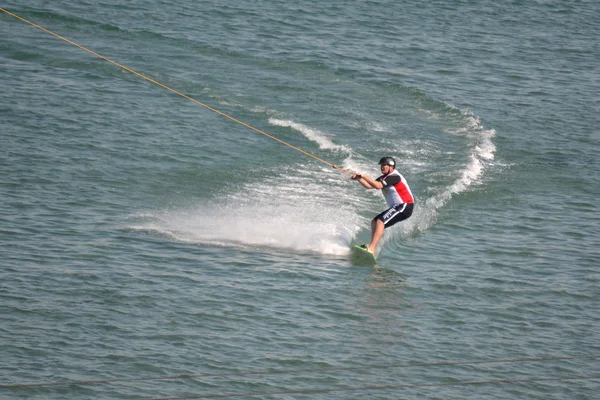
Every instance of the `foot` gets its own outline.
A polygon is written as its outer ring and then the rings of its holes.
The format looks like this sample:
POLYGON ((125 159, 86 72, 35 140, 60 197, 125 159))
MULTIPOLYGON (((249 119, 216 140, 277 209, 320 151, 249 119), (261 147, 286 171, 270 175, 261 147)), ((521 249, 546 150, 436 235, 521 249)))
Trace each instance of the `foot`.
POLYGON ((373 252, 367 245, 363 244, 363 245, 358 246, 364 249, 370 253, 373 254, 373 252))

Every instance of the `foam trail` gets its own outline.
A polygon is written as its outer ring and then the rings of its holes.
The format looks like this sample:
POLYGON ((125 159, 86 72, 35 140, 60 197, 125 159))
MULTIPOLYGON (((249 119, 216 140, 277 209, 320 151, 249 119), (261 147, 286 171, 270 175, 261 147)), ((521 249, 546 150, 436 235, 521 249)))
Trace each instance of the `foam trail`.
POLYGON ((460 126, 456 129, 447 131, 449 133, 466 137, 471 146, 467 164, 459 173, 459 177, 443 191, 437 195, 427 199, 422 203, 417 200, 415 215, 396 229, 408 233, 417 231, 422 232, 426 230, 434 224, 439 210, 456 194, 466 191, 479 180, 485 169, 494 158, 496 148, 492 140, 496 133, 494 129, 485 129, 481 123, 479 118, 473 115, 471 111, 460 111, 461 119, 460 126))
POLYGON ((334 144, 326 134, 302 124, 288 120, 283 120, 272 118, 270 118, 268 122, 272 125, 284 127, 289 127, 301 133, 310 140, 317 143, 321 149, 339 151, 349 154, 351 154, 351 150, 346 146, 334 144))
POLYGON ((480 122, 479 118, 474 116, 470 112, 466 112, 466 118, 467 126, 454 131, 454 133, 463 133, 470 138, 475 140, 475 144, 471 151, 470 160, 465 169, 462 170, 461 177, 456 181, 443 193, 430 201, 437 203, 441 206, 445 204, 447 200, 451 198, 452 194, 463 192, 479 178, 488 162, 493 160, 496 148, 491 139, 495 136, 495 130, 485 130, 480 122))

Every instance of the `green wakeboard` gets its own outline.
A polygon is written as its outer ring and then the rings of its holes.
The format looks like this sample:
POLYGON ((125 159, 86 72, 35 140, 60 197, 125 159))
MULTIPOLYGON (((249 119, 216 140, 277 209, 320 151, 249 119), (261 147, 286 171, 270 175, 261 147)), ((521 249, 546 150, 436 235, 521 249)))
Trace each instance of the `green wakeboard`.
POLYGON ((358 245, 354 245, 351 249, 351 260, 363 264, 374 265, 376 262, 374 254, 361 247, 358 245))

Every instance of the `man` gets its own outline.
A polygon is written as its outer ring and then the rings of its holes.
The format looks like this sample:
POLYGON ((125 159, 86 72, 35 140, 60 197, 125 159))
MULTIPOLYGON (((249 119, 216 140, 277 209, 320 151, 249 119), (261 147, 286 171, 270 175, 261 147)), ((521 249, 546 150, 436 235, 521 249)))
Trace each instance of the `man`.
POLYGON ((393 157, 383 157, 379 162, 380 167, 383 175, 374 180, 366 175, 356 173, 350 177, 358 182, 367 189, 381 189, 389 208, 378 215, 372 220, 371 225, 372 231, 370 244, 360 246, 374 254, 377 244, 383 235, 384 229, 408 218, 412 215, 414 204, 414 198, 405 178, 395 169, 396 163, 393 157))

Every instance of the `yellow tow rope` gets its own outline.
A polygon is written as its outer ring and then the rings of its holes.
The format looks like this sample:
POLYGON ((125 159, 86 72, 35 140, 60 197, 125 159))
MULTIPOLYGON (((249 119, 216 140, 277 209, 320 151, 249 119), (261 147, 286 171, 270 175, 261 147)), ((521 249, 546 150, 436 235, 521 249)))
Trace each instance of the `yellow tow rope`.
POLYGON ((336 165, 320 158, 267 133, 227 114, 205 104, 170 87, 144 75, 109 58, 95 52, 71 40, 57 34, 43 27, 0 7, 1 11, 43 31, 53 36, 77 47, 115 65, 152 83, 170 91, 201 106, 206 108, 218 114, 242 125, 250 129, 278 142, 302 153, 336 169, 341 171, 344 175, 348 175, 352 173, 346 169, 340 168, 336 165))

